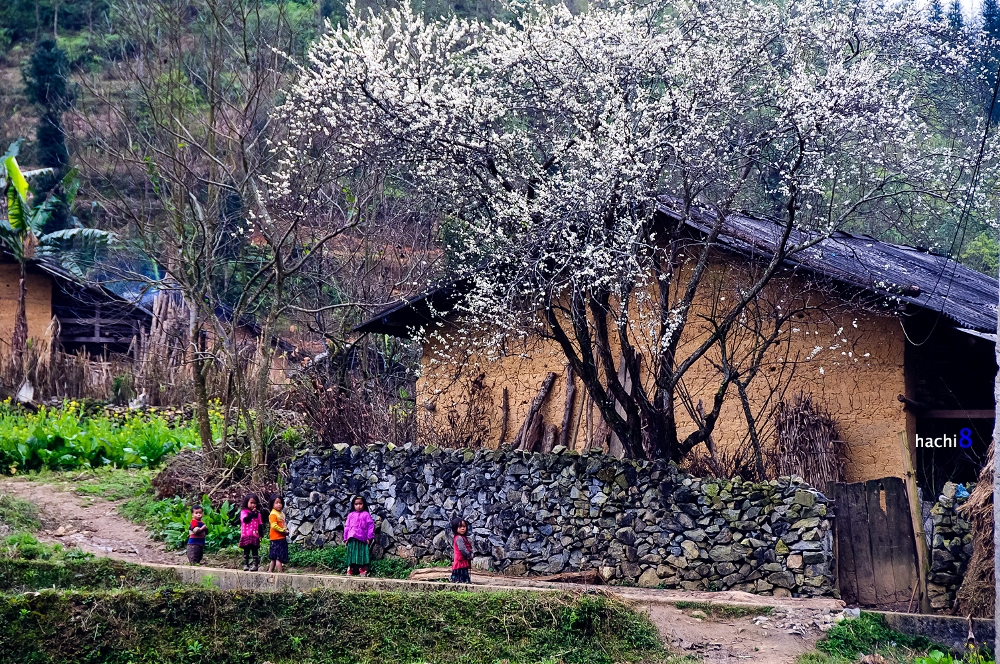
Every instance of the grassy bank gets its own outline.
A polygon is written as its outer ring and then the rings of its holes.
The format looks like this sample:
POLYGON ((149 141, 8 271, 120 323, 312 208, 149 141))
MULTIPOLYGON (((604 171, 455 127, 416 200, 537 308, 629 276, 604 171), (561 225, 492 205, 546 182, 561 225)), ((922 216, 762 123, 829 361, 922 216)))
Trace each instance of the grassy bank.
POLYGON ((375 592, 245 593, 188 588, 147 592, 127 590, 119 592, 43 592, 37 596, 10 596, 0 599, 0 653, 24 664, 159 662, 211 662, 220 664, 270 661, 279 664, 379 662, 383 663, 452 662, 493 664, 499 662, 590 664, 669 661, 657 639, 655 628, 644 616, 601 596, 544 596, 525 593, 379 593, 375 592))
POLYGON ((47 560, 0 560, 0 593, 19 593, 49 589, 108 590, 155 590, 165 586, 179 585, 175 575, 167 570, 156 569, 106 558, 55 561, 47 560))
POLYGON ((862 612, 860 618, 846 620, 835 625, 824 638, 817 643, 817 651, 800 656, 795 664, 853 664, 866 656, 879 658, 870 660, 892 664, 995 664, 991 654, 974 649, 970 649, 958 656, 952 656, 945 647, 935 644, 925 637, 907 635, 890 628, 882 615, 862 612))

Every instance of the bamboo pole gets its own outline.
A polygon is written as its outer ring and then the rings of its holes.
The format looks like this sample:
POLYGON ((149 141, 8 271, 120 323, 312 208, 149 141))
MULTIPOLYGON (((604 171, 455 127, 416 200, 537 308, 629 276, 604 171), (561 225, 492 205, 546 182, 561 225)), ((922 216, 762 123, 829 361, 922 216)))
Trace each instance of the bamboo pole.
POLYGON ((916 547, 918 568, 918 577, 917 584, 920 590, 921 613, 930 613, 929 597, 927 591, 927 576, 929 572, 929 555, 923 523, 922 513, 918 496, 915 470, 905 431, 900 431, 899 436, 904 472, 904 482, 906 487, 916 547))

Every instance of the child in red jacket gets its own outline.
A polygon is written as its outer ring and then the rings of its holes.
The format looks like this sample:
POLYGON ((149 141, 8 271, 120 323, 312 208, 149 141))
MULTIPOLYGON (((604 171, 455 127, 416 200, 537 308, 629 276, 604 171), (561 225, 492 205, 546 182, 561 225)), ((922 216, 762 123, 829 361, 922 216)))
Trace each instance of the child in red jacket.
POLYGON ((470 540, 467 535, 468 531, 468 523, 463 519, 457 518, 452 520, 451 527, 454 534, 453 543, 453 556, 452 573, 450 579, 452 583, 471 583, 470 570, 473 553, 470 540))

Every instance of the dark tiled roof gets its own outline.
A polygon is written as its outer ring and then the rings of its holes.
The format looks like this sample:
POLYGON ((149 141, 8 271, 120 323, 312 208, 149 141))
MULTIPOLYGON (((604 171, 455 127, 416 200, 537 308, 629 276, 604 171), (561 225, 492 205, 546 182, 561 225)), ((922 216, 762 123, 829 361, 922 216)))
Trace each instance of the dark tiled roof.
MULTIPOLYGON (((866 236, 837 232, 813 246, 789 256, 785 263, 820 277, 941 314, 962 328, 995 334, 997 330, 998 283, 996 278, 982 274, 946 257, 932 254, 912 247, 882 242, 866 236)), ((374 332, 403 337, 410 337, 413 329, 433 321, 435 314, 447 313, 464 291, 461 282, 447 282, 416 297, 385 308, 367 321, 354 328, 354 332, 374 332)), ((780 238, 780 228, 774 221, 742 215, 730 215, 717 241, 722 248, 753 258, 770 259, 780 238)), ((695 231, 707 232, 714 217, 709 212, 698 212, 687 222, 695 231)), ((790 245, 801 244, 810 238, 805 232, 795 231, 790 239, 790 245)), ((677 216, 667 200, 659 210, 667 216, 677 216)))
POLYGON ((442 314, 449 312, 467 290, 468 286, 464 280, 453 280, 429 289, 416 297, 401 301, 382 310, 370 319, 355 327, 352 331, 361 333, 372 332, 407 338, 411 337, 414 330, 432 322, 442 314))
MULTIPOLYGON (((785 263, 805 269, 813 274, 942 314, 960 327, 984 332, 997 333, 998 282, 995 277, 987 276, 946 257, 932 254, 912 247, 879 241, 867 236, 837 232, 813 246, 789 257, 785 263)), ((773 221, 738 215, 729 216, 718 240, 721 245, 742 254, 771 258, 780 236, 780 228, 773 221)), ((689 222, 699 230, 707 231, 710 216, 689 222)), ((801 243, 809 238, 805 233, 795 233, 789 244, 801 243)), ((671 209, 664 205, 663 211, 670 215, 671 209)))

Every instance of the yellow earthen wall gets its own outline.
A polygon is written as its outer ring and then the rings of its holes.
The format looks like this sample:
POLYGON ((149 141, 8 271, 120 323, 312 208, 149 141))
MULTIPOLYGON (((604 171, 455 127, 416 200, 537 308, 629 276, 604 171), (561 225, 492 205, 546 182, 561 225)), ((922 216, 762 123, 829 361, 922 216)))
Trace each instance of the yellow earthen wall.
MULTIPOLYGON (((27 274, 26 293, 26 313, 29 337, 42 337, 51 322, 52 314, 52 287, 51 278, 42 274, 30 272, 27 274)), ((9 347, 13 331, 19 284, 19 268, 16 264, 2 263, 0 267, 0 348, 9 347)))
MULTIPOLYGON (((778 398, 773 390, 782 388, 787 399, 802 390, 830 412, 846 445, 845 480, 858 481, 902 474, 902 460, 898 432, 906 430, 906 416, 896 395, 905 393, 903 365, 904 337, 896 318, 856 311, 840 302, 840 307, 825 307, 824 314, 812 313, 787 326, 787 345, 775 347, 763 365, 761 373, 748 388, 753 411, 769 413, 778 398)), ((494 447, 499 443, 502 389, 508 387, 510 414, 505 442, 512 442, 548 371, 558 375, 543 409, 545 423, 561 426, 565 405, 565 358, 557 343, 540 339, 513 344, 501 358, 491 360, 478 351, 459 358, 453 346, 432 338, 423 345, 422 374, 417 384, 418 426, 422 440, 432 442, 443 433, 462 429, 462 437, 478 431, 485 446, 494 447), (470 394, 477 394, 476 404, 470 417, 470 394)), ((714 435, 720 449, 734 452, 748 437, 748 427, 734 387, 729 390, 714 435)), ((685 385, 696 403, 700 398, 709 409, 720 378, 707 357, 694 365, 685 376, 685 385)), ((580 417, 584 402, 584 387, 578 379, 574 417, 575 449, 585 446, 585 413, 580 417)), ((695 323, 686 328, 680 356, 707 333, 695 323)), ((679 434, 681 438, 695 428, 678 402, 679 434)), ((766 443, 773 439, 773 427, 760 423, 766 443)))

